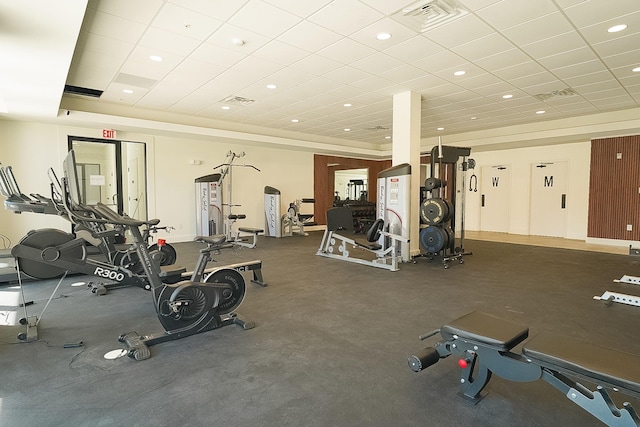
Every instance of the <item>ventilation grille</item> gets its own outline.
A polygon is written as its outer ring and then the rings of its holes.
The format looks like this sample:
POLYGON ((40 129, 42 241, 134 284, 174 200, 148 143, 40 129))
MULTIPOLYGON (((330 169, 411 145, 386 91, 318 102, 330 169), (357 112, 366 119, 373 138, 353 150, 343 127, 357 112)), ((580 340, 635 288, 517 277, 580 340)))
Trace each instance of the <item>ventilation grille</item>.
POLYGON ((558 96, 564 97, 577 95, 577 93, 574 89, 570 88, 566 88, 566 89, 554 91, 547 93, 537 94, 533 96, 541 101, 545 101, 551 98, 558 96))
POLYGON ((463 16, 469 13, 455 0, 423 0, 411 4, 392 15, 393 19, 414 30, 420 32, 424 32, 435 28, 446 23, 463 16))
POLYGON ((388 130, 391 128, 384 126, 378 125, 373 127, 367 128, 365 129, 370 130, 376 131, 379 130, 388 130))
POLYGON ((103 92, 102 90, 93 89, 75 86, 69 85, 65 85, 64 89, 64 93, 73 95, 88 96, 86 97, 100 98, 103 92))
POLYGON ((125 73, 119 73, 115 79, 114 82, 129 86, 133 86, 145 89, 151 89, 157 82, 157 80, 147 78, 139 76, 129 74, 125 73))
POLYGON ((229 96, 219 101, 221 103, 233 105, 242 105, 244 106, 249 105, 255 102, 255 100, 245 98, 238 96, 229 96))

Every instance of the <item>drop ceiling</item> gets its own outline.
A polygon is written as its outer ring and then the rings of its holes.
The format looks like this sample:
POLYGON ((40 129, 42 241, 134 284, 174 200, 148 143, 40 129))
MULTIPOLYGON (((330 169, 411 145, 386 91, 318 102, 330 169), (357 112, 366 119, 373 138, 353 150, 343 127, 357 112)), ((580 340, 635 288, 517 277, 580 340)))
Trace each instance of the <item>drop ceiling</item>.
MULTIPOLYGON (((12 86, 22 90, 32 107, 15 108, 5 83, 0 90, 8 111, 0 116, 24 115, 59 116, 59 109, 150 119, 186 124, 205 123, 220 129, 262 129, 264 134, 281 135, 289 134, 371 145, 389 144, 392 126, 392 95, 415 90, 422 96, 422 138, 640 107, 640 72, 631 71, 640 66, 640 9, 636 0, 449 0, 461 13, 426 30, 402 16, 404 7, 416 10, 417 2, 404 0, 88 0, 60 2, 34 1, 43 16, 56 16, 60 27, 46 36, 62 61, 48 62, 40 74, 58 76, 39 89, 57 102, 44 104, 31 92, 36 80, 14 72, 12 86), (100 98, 86 99, 61 93, 65 84, 104 91, 100 98), (625 31, 610 33, 606 30, 615 24, 627 24, 625 31), (375 38, 383 31, 392 35, 386 41, 375 38), (162 61, 150 61, 151 55, 162 57, 162 61), (61 14, 59 4, 63 3, 68 10, 61 14)), ((37 19, 1 0, 0 13, 15 24, 4 28, 0 47, 12 46, 17 64, 28 63, 18 52, 18 35, 37 41, 43 37, 36 24, 20 30, 13 16, 30 22, 37 19)), ((439 5, 425 0, 424 15, 434 13, 439 5)))

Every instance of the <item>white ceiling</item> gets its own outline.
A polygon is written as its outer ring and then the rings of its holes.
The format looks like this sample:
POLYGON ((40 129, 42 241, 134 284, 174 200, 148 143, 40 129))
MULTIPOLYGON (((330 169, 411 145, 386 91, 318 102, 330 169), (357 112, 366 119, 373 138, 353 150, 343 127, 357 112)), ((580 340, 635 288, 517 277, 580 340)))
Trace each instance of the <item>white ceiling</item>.
MULTIPOLYGON (((73 95, 60 99, 65 80, 54 78, 45 86, 49 96, 57 96, 58 106, 47 103, 45 112, 37 96, 32 99, 33 113, 57 115, 60 105, 79 105, 84 111, 163 120, 187 124, 195 118, 209 120, 214 126, 257 126, 279 132, 294 131, 316 137, 338 138, 356 143, 388 144, 392 125, 392 95, 410 90, 422 95, 422 138, 455 133, 640 107, 640 73, 631 70, 640 66, 640 4, 638 0, 458 0, 458 4, 468 13, 452 21, 421 33, 391 17, 414 1, 403 0, 89 0, 79 35, 75 24, 87 0, 56 2, 32 0, 45 18, 55 16, 69 32, 76 28, 77 47, 68 35, 48 34, 57 56, 76 47, 70 67, 64 60, 47 63, 41 75, 68 73, 66 84, 105 91, 98 100, 73 104, 73 95), (248 106, 229 104, 230 110, 222 110, 228 95, 256 100, 248 106), (571 87, 577 95, 538 99, 535 95, 556 93, 571 87), (607 33, 609 26, 625 23, 629 28, 617 33, 607 33), (375 36, 382 31, 392 33, 390 40, 378 41, 375 36), (150 54, 163 57, 162 63, 149 60, 150 54), (231 43, 234 38, 245 41, 241 47, 231 43), (453 75, 458 70, 467 71, 462 77, 453 75), (62 3, 68 10, 60 14, 62 3)), ((1 20, 14 23, 25 2, 0 0, 1 20)), ((26 92, 38 83, 28 74, 15 76, 15 86, 26 92)), ((0 46, 12 45, 11 56, 19 57, 18 40, 2 38, 0 46)), ((11 117, 12 105, 5 83, 0 88, 11 117)), ((24 36, 43 36, 35 27, 27 27, 24 36)), ((20 16, 24 21, 33 22, 36 16, 20 16)))

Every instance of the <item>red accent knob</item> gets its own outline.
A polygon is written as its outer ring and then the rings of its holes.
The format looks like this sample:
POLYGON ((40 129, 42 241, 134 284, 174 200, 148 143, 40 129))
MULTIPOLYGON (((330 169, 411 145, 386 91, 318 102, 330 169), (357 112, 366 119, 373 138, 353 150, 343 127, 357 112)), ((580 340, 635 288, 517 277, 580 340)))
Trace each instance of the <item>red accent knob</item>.
POLYGON ((158 239, 157 242, 158 242, 158 246, 160 246, 161 247, 166 245, 166 240, 164 239, 158 239))
POLYGON ((458 362, 459 367, 463 369, 467 368, 468 364, 467 360, 463 359, 459 359, 458 362))

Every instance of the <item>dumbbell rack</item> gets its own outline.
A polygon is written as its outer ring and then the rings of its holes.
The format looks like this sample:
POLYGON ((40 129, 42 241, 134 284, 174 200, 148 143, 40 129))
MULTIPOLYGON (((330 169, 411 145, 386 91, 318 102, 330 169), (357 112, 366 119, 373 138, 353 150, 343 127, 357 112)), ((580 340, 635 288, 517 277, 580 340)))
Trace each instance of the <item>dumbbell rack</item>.
POLYGON ((448 268, 453 261, 464 263, 464 256, 472 254, 464 251, 464 207, 465 193, 464 188, 458 193, 458 181, 464 186, 466 171, 468 166, 467 159, 470 153, 470 148, 450 147, 439 144, 431 150, 431 177, 425 180, 426 198, 421 202, 420 211, 420 240, 421 252, 418 256, 430 259, 441 258, 444 268, 448 268))

